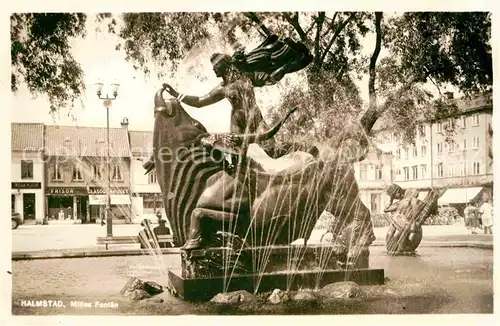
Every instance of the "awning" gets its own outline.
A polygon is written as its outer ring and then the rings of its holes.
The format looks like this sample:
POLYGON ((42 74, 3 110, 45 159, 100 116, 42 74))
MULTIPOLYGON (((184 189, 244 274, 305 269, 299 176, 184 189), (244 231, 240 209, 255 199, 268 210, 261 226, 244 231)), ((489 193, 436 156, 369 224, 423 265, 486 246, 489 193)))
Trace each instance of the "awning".
MULTIPOLYGON (((110 198, 110 204, 113 205, 130 205, 131 203, 129 195, 111 195, 110 198)), ((106 205, 107 195, 89 195, 89 205, 106 205)))
POLYGON ((130 197, 129 195, 111 195, 111 204, 114 205, 129 205, 131 204, 130 197))
POLYGON ((482 191, 483 187, 474 187, 470 188, 461 188, 449 189, 439 198, 438 203, 439 205, 448 204, 455 204, 466 203, 472 200, 482 191))
POLYGON ((105 205, 106 203, 106 195, 89 195, 89 205, 105 205))

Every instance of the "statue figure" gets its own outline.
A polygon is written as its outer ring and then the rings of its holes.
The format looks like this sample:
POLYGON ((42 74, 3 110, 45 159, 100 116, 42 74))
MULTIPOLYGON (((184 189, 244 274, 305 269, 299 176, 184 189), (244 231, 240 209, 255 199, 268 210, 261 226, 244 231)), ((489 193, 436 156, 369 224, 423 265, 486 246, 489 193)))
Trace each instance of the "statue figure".
MULTIPOLYGON (((238 51, 231 56, 220 53, 213 53, 210 58, 216 76, 222 78, 222 83, 213 89, 207 94, 201 97, 182 94, 175 90, 169 85, 165 83, 165 88, 168 93, 183 103, 198 108, 208 106, 224 99, 228 100, 232 106, 231 113, 230 132, 236 134, 243 134, 261 132, 269 129, 256 102, 254 88, 277 83, 286 74, 294 72, 304 68, 312 61, 312 56, 305 46, 288 38, 281 42, 276 35, 271 35, 260 45, 248 54, 238 51)), ((267 154, 274 159, 287 153, 291 149, 292 143, 279 146, 288 150, 276 150, 275 140, 272 138, 260 144, 267 154)), ((308 150, 312 153, 317 153, 317 149, 313 147, 308 150)))
POLYGON ((416 189, 402 189, 399 185, 393 184, 386 189, 386 193, 390 196, 390 202, 383 212, 391 214, 387 217, 390 223, 390 226, 386 236, 386 247, 389 254, 414 254, 416 249, 421 242, 423 234, 422 229, 422 225, 430 215, 432 206, 436 203, 437 199, 445 192, 441 189, 434 189, 429 192, 423 201, 418 199, 419 191, 416 189))
MULTIPOLYGON (((305 68, 312 60, 312 56, 304 45, 288 39, 281 41, 273 34, 256 49, 247 54, 238 51, 232 56, 216 53, 211 56, 211 60, 215 74, 223 79, 222 83, 204 96, 200 97, 181 94, 165 83, 155 99, 155 119, 154 146, 156 150, 144 167, 147 173, 159 164, 158 148, 164 148, 168 141, 164 135, 181 132, 188 126, 183 124, 182 129, 164 119, 172 112, 182 112, 183 116, 188 116, 180 105, 180 102, 196 107, 204 107, 224 99, 228 100, 232 106, 230 133, 218 135, 209 135, 199 122, 195 122, 198 127, 196 139, 192 139, 193 143, 214 149, 220 154, 231 155, 233 167, 223 160, 220 170, 203 181, 205 191, 189 197, 196 203, 214 207, 214 199, 218 203, 215 207, 220 207, 225 212, 213 212, 201 214, 199 209, 180 217, 177 209, 165 211, 173 229, 176 246, 184 244, 186 249, 198 248, 202 243, 204 229, 210 228, 202 225, 202 217, 230 224, 239 220, 239 216, 245 215, 265 189, 259 183, 258 172, 266 172, 254 161, 246 157, 247 146, 252 142, 258 142, 270 158, 278 158, 292 150, 306 150, 313 158, 278 174, 291 185, 294 181, 292 172, 309 175, 308 185, 301 185, 305 190, 316 181, 316 173, 322 170, 324 181, 330 185, 325 188, 321 205, 343 221, 353 222, 353 243, 364 248, 368 247, 374 239, 369 209, 361 202, 352 164, 364 158, 363 150, 368 146, 367 134, 372 125, 375 115, 371 112, 366 116, 370 119, 345 130, 336 138, 328 160, 318 160, 319 152, 315 146, 305 148, 291 142, 277 146, 272 136, 260 137, 271 134, 256 103, 254 88, 273 84, 280 80, 284 75, 305 68), (346 140, 356 140, 361 150, 350 150, 342 143, 346 140), (162 98, 163 90, 175 97, 177 102, 172 99, 167 102, 162 98), (315 173, 311 172, 311 163, 318 169, 315 173), (330 165, 324 169, 323 164, 330 165), (349 151, 353 155, 346 155, 349 151)), ((171 171, 163 164, 157 171, 165 202, 172 201, 180 194, 169 190, 173 185, 176 171, 171 171)), ((307 240, 314 225, 314 217, 304 230, 307 240)), ((297 202, 306 194, 294 187, 297 202)), ((335 228, 334 234, 339 235, 345 223, 339 223, 341 227, 335 228)), ((353 255, 357 256, 359 250, 353 247, 353 255)), ((270 176, 260 178, 269 182, 270 176)), ((190 191, 194 191, 191 185, 186 187, 190 191)), ((263 197, 274 201, 276 197, 263 197)), ((166 146, 173 149, 178 144, 166 146)), ((193 120, 190 116, 184 122, 193 120)), ((282 243, 288 243, 288 236, 286 241, 282 239, 282 243)), ((313 195, 318 195, 317 191, 312 191, 313 195)), ((267 221, 268 215, 261 218, 267 221)))

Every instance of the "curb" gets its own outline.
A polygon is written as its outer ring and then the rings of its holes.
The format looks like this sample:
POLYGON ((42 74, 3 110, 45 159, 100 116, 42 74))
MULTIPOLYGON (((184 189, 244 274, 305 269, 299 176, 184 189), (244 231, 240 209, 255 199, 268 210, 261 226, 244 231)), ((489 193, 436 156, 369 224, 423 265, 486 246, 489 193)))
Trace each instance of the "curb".
MULTIPOLYGON (((12 261, 24 260, 45 259, 75 258, 98 257, 126 256, 141 255, 151 255, 152 251, 145 249, 110 250, 90 249, 72 249, 70 250, 60 249, 54 250, 32 251, 16 252, 12 252, 12 261)), ((162 255, 180 254, 180 249, 176 248, 162 248, 161 251, 162 255)), ((156 249, 154 253, 157 253, 156 249)))
MULTIPOLYGON (((152 251, 145 249, 110 250, 94 249, 83 249, 72 249, 68 250, 64 249, 36 251, 12 252, 12 261, 26 260, 45 259, 77 258, 96 257, 128 256, 141 255, 151 255, 152 251)), ((493 250, 493 243, 489 242, 467 241, 439 242, 433 241, 424 241, 418 247, 457 248, 472 248, 493 250)), ((163 248, 161 251, 162 255, 176 255, 180 253, 180 248, 163 248)), ((381 241, 376 241, 370 246, 377 247, 385 247, 385 243, 381 241)))
MULTIPOLYGON (((418 247, 430 247, 453 248, 469 248, 488 249, 493 250, 493 242, 477 241, 452 241, 448 242, 438 241, 422 241, 418 247)), ((383 242, 379 241, 375 241, 369 246, 378 247, 382 246, 384 247, 387 245, 383 242)))

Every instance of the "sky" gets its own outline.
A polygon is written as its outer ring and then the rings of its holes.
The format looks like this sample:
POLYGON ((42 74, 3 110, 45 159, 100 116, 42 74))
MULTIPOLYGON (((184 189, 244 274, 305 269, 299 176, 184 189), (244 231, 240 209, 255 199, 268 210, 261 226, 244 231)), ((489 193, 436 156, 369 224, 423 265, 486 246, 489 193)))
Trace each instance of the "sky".
MULTIPOLYGON (((216 40, 207 43, 192 51, 181 64, 174 79, 158 80, 153 72, 149 79, 139 71, 134 71, 131 63, 127 62, 123 51, 116 51, 117 37, 109 34, 96 32, 93 16, 89 16, 87 23, 87 35, 85 39, 78 39, 73 42, 73 54, 80 63, 85 75, 86 92, 83 100, 85 109, 77 108, 72 112, 76 120, 67 115, 68 109, 62 109, 56 117, 50 116, 48 101, 41 96, 35 99, 23 85, 13 96, 11 105, 13 122, 42 122, 48 124, 91 126, 106 127, 106 112, 102 102, 95 93, 95 83, 101 82, 107 85, 115 82, 120 84, 118 98, 114 100, 110 109, 110 127, 119 127, 123 117, 128 117, 130 130, 152 130, 153 124, 152 112, 154 95, 163 82, 167 82, 181 93, 200 96, 206 94, 222 80, 215 77, 209 60, 210 54, 216 51, 224 51, 229 54, 228 49, 216 40), (187 68, 197 61, 201 66, 201 73, 208 78, 202 82, 187 68)), ((226 99, 211 106, 198 109, 185 106, 187 111, 206 126, 209 131, 219 132, 228 131, 230 106, 226 99)), ((280 98, 279 89, 284 87, 282 82, 276 86, 256 89, 257 100, 265 114, 266 107, 278 104, 280 98)), ((373 35, 368 35, 363 42, 364 54, 371 54, 375 44, 373 35)), ((358 82, 363 100, 368 101, 367 77, 358 82)), ((247 48, 258 45, 263 40, 255 40, 255 45, 247 44, 247 48)), ((296 76, 289 75, 288 79, 293 81, 296 76)), ((384 49, 380 56, 385 56, 384 49)), ((106 87, 102 93, 106 94, 106 87)))

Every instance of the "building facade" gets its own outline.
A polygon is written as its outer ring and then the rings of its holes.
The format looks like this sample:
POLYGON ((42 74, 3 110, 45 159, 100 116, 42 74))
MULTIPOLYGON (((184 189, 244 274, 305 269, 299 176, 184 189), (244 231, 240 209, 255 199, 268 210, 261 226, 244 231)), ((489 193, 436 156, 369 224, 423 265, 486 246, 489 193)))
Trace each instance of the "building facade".
POLYGON ((362 161, 354 164, 355 174, 360 191, 360 196, 362 201, 372 214, 377 214, 382 213, 385 206, 389 199, 385 192, 385 188, 392 182, 392 154, 377 147, 371 147, 366 158, 362 161))
POLYGON ((161 193, 156 174, 156 169, 146 174, 143 165, 149 158, 152 152, 153 136, 152 132, 144 131, 130 131, 129 134, 131 154, 131 164, 130 168, 132 199, 132 215, 134 218, 146 216, 151 216, 155 214, 157 210, 163 211, 163 205, 161 193))
POLYGON ((43 153, 44 149, 44 125, 39 123, 11 123, 11 210, 20 214, 24 224, 29 224, 42 223, 45 215, 45 202, 44 197, 45 181, 44 179, 45 165, 43 153))
MULTIPOLYGON (((45 192, 46 213, 50 221, 57 221, 91 223, 98 221, 104 217, 104 211, 107 199, 108 176, 107 153, 108 153, 106 128, 63 126, 45 126, 45 181, 46 185, 45 192)), ((130 216, 131 203, 130 196, 130 153, 127 130, 126 128, 110 128, 109 133, 110 144, 109 155, 110 205, 113 219, 122 220, 130 216)))
POLYGON ((439 200, 439 204, 462 204, 475 199, 480 200, 484 195, 488 196, 492 195, 493 176, 491 151, 492 145, 492 116, 493 110, 491 93, 476 97, 471 100, 459 99, 453 99, 452 94, 448 92, 448 99, 454 101, 461 113, 457 119, 450 119, 435 123, 422 123, 415 132, 415 143, 411 145, 401 144, 391 131, 379 130, 376 134, 377 142, 385 149, 393 154, 392 167, 392 181, 405 188, 421 189, 423 194, 431 188, 448 188, 447 192, 439 200))

